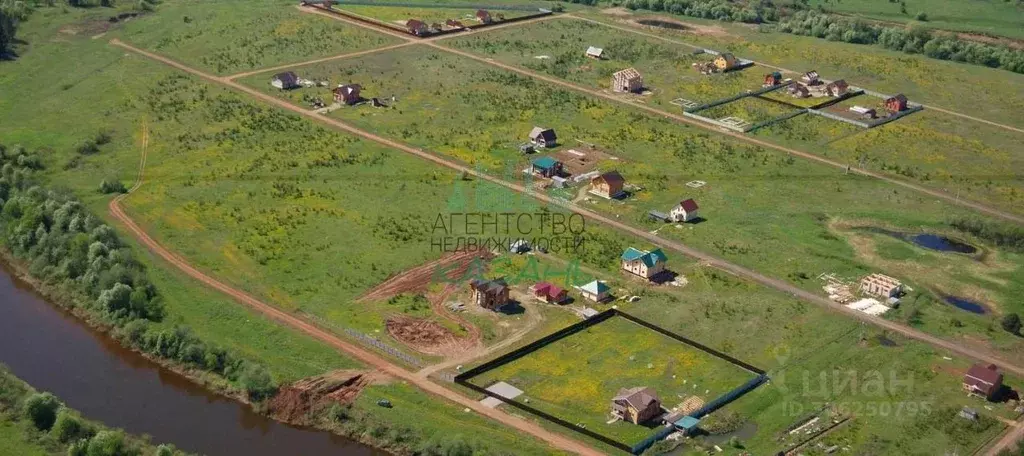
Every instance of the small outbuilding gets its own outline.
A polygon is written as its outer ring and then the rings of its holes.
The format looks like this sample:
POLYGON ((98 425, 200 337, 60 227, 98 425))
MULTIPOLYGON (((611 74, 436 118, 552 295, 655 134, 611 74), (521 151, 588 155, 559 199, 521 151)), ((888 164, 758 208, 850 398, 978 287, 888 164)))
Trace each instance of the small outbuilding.
POLYGON ((849 88, 849 84, 844 80, 840 79, 829 83, 825 87, 825 91, 828 96, 834 97, 838 97, 844 95, 848 92, 849 88))
POLYGON ((509 287, 503 277, 498 279, 490 280, 473 279, 470 283, 471 291, 471 299, 478 305, 483 308, 494 311, 498 311, 504 306, 509 303, 509 287))
POLYGON ((585 55, 590 58, 597 59, 599 60, 603 58, 603 49, 598 47, 590 46, 586 51, 585 55))
POLYGON ((568 294, 567 290, 556 286, 548 282, 540 282, 533 286, 532 289, 535 297, 547 303, 556 304, 562 303, 568 298, 568 294))
POLYGON ((870 295, 882 297, 887 299, 893 297, 899 297, 903 291, 903 284, 897 279, 886 275, 875 273, 862 278, 860 282, 860 288, 863 293, 870 295))
POLYGON ((640 93, 643 88, 643 79, 640 73, 634 68, 628 68, 614 73, 612 77, 612 87, 613 91, 617 92, 640 93))
POLYGON ((447 19, 446 22, 446 26, 453 29, 461 29, 466 28, 464 24, 457 20, 451 19, 447 19))
POLYGON ((489 24, 493 22, 493 19, 490 13, 487 10, 481 9, 476 12, 475 16, 481 23, 485 24, 489 24))
POLYGON ((699 208, 696 202, 692 199, 687 199, 682 201, 670 211, 670 215, 673 221, 680 222, 690 222, 698 217, 698 210, 699 208))
POLYGON ((301 87, 298 76, 294 72, 288 71, 289 72, 284 72, 274 75, 271 81, 271 85, 276 88, 284 90, 289 90, 301 87))
POLYGON ((358 84, 345 84, 340 86, 333 90, 334 98, 336 102, 348 105, 353 105, 362 101, 361 92, 361 86, 358 84))
POLYGON ((557 146, 557 137, 554 130, 549 128, 534 127, 529 134, 529 139, 532 144, 538 147, 547 148, 551 148, 557 146))
POLYGON ((667 257, 660 248, 652 251, 643 251, 629 246, 620 257, 622 269, 633 274, 649 280, 654 276, 664 271, 667 261, 667 257))
POLYGON ((590 192, 601 197, 612 199, 621 197, 625 193, 624 189, 625 181, 623 176, 618 172, 613 170, 599 175, 591 180, 591 187, 590 192))
POLYGON ((608 300, 610 297, 610 288, 603 281, 595 280, 587 284, 579 287, 578 288, 583 297, 591 301, 598 302, 602 302, 608 300))
POLYGON ((510 244, 509 249, 510 253, 521 254, 526 253, 530 251, 530 246, 528 242, 524 239, 518 239, 510 244))
POLYGON ((689 416, 684 416, 670 423, 686 436, 691 436, 695 434, 698 428, 700 421, 699 419, 689 416))
POLYGON ((811 85, 816 85, 821 83, 819 74, 813 70, 807 72, 802 75, 801 80, 805 83, 811 85))
POLYGON ((536 159, 531 162, 532 171, 533 173, 544 177, 551 178, 559 175, 562 173, 563 165, 562 163, 549 156, 545 156, 536 159))
POLYGON ((899 112, 903 111, 907 109, 908 101, 907 97, 902 94, 898 94, 884 100, 884 104, 887 110, 894 112, 899 112))
POLYGON ((806 85, 799 83, 789 85, 787 90, 789 94, 795 98, 805 98, 810 97, 810 91, 806 85))
POLYGON ((763 87, 767 88, 768 87, 772 87, 780 84, 782 79, 782 73, 777 71, 772 73, 766 74, 764 78, 763 87))
POLYGON ((733 54, 729 53, 720 53, 714 60, 714 64, 718 69, 720 71, 724 72, 735 68, 739 66, 739 61, 733 54))
POLYGON ((611 409, 613 415, 625 421, 635 424, 639 424, 644 423, 658 416, 661 412, 661 403, 653 389, 646 387, 634 387, 636 388, 621 389, 611 402, 611 409))
POLYGON ((987 365, 978 363, 971 366, 965 374, 963 378, 962 388, 970 395, 976 395, 990 400, 994 398, 1002 386, 1003 376, 996 365, 992 364, 987 365))

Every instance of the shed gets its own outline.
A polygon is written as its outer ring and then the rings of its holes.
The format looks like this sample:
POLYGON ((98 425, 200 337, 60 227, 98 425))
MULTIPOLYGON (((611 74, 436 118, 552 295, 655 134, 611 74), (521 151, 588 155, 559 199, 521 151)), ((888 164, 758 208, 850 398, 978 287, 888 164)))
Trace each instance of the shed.
POLYGON ((425 35, 429 32, 429 28, 425 22, 415 19, 410 19, 405 24, 408 31, 413 34, 419 36, 425 35))
POLYGON ((591 318, 600 314, 600 312, 592 308, 586 307, 584 307, 581 313, 582 314, 583 318, 587 319, 591 318))
POLYGON ((805 84, 815 85, 820 83, 820 79, 819 75, 816 71, 812 70, 803 74, 801 79, 805 84))
POLYGON ((791 84, 787 89, 789 94, 796 98, 806 98, 810 96, 810 91, 805 84, 795 83, 797 84, 791 84))
POLYGON ((614 92, 618 92, 639 93, 643 88, 643 79, 640 73, 634 68, 629 68, 613 73, 611 85, 614 92))
POLYGON ((625 194, 624 189, 625 180, 621 174, 613 170, 602 174, 592 179, 590 192, 596 195, 611 199, 620 197, 625 194))
POLYGON ((782 77, 780 72, 777 71, 769 74, 766 74, 764 78, 763 87, 772 87, 781 83, 782 77))
POLYGON ((529 140, 535 145, 539 147, 551 148, 557 146, 557 137, 554 130, 549 128, 534 127, 529 134, 529 140))
POLYGON ((541 176, 550 178, 561 174, 563 165, 562 163, 549 156, 544 156, 533 160, 531 164, 532 172, 541 176))
POLYGON ((844 80, 841 79, 828 83, 825 88, 827 95, 834 97, 842 96, 842 95, 846 94, 849 89, 849 84, 844 80))
POLYGON ((670 214, 673 221, 680 222, 688 222, 692 221, 698 217, 698 210, 699 208, 696 202, 692 199, 686 199, 681 202, 671 210, 670 214))
POLYGON ((452 19, 447 19, 446 21, 446 25, 451 28, 457 29, 461 29, 465 28, 465 25, 459 21, 452 19))
POLYGON ((733 54, 729 53, 722 53, 715 58, 714 63, 717 68, 721 71, 726 71, 735 68, 739 65, 739 61, 733 54))
POLYGON ((700 422, 700 420, 691 416, 685 416, 672 423, 673 426, 687 436, 693 435, 697 429, 700 422))
POLYGON ((511 253, 521 254, 530 251, 530 246, 528 242, 524 239, 518 239, 510 244, 509 249, 511 253))
POLYGON ((586 51, 585 56, 595 59, 602 59, 603 55, 603 49, 598 47, 590 46, 586 51))
POLYGON ((582 295, 591 301, 600 302, 607 300, 610 296, 610 288, 603 281, 595 280, 578 288, 582 295))
POLYGON ((271 85, 276 88, 284 90, 288 90, 301 87, 298 81, 299 77, 293 72, 289 71, 288 72, 284 72, 274 75, 271 81, 271 85))
POLYGON ((480 22, 485 24, 489 24, 493 22, 491 15, 487 10, 481 9, 476 12, 475 16, 480 22))
POLYGON ((978 418, 978 413, 975 409, 964 406, 958 413, 958 416, 962 418, 967 419, 971 421, 976 421, 978 418))

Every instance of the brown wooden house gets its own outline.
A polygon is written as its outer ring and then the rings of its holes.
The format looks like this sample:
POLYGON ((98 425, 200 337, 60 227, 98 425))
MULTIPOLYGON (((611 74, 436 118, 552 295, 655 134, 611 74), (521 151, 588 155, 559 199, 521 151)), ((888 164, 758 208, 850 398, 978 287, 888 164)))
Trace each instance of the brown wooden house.
POLYGON ((616 198, 624 195, 624 187, 625 181, 622 175, 616 171, 609 171, 598 176, 592 179, 590 192, 605 198, 616 198))
POLYGON ((471 280, 470 285, 472 294, 471 299, 479 306, 489 310, 496 311, 509 303, 509 287, 503 278, 499 278, 492 280, 486 281, 478 279, 471 280))
POLYGON ((658 416, 661 412, 661 405, 660 400, 655 393, 653 389, 646 387, 622 388, 611 401, 612 414, 621 419, 634 424, 639 424, 644 423, 658 416))
POLYGON ((906 110, 907 106, 908 100, 906 96, 902 94, 898 94, 884 100, 884 104, 887 110, 894 112, 900 112, 906 110))
POLYGON ((488 11, 483 9, 481 9, 476 12, 475 16, 481 23, 485 24, 489 24, 493 22, 493 19, 488 11))
POLYGON ((333 91, 334 95, 334 99, 336 102, 348 105, 353 105, 362 101, 362 98, 360 94, 361 90, 361 86, 357 84, 347 84, 345 85, 340 85, 335 89, 333 91))
POLYGON ((564 289, 547 282, 539 282, 531 288, 535 297, 545 302, 556 304, 564 302, 568 297, 568 292, 564 289))
POLYGON ((994 398, 1002 386, 1003 374, 999 371, 998 367, 992 364, 985 365, 979 363, 971 366, 964 376, 962 386, 964 390, 971 394, 980 396, 990 400, 994 398))
POLYGON ((410 19, 405 24, 408 31, 413 34, 417 36, 422 36, 429 33, 429 28, 427 24, 422 21, 415 19, 410 19))

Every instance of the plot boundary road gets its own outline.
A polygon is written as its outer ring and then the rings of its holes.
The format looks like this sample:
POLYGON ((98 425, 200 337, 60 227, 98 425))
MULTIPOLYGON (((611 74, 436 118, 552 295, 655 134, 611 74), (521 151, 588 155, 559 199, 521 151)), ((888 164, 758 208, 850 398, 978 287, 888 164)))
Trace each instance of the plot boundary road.
POLYGON ((929 344, 935 347, 981 361, 999 365, 1008 370, 1024 376, 1024 368, 1007 362, 985 350, 963 347, 957 344, 887 320, 850 309, 784 281, 770 277, 687 246, 681 243, 664 239, 640 229, 588 210, 532 191, 518 184, 506 181, 417 148, 377 135, 332 118, 307 110, 228 79, 208 74, 175 61, 126 44, 115 39, 111 43, 207 80, 224 85, 276 106, 315 120, 377 143, 412 154, 435 163, 505 187, 519 193, 524 193, 544 203, 555 205, 648 241, 656 245, 673 250, 740 277, 745 278, 809 302, 818 304, 880 327, 929 344))
MULTIPOLYGON (((441 40, 494 30, 502 26, 481 29, 460 34, 447 35, 423 39, 407 35, 380 27, 360 22, 336 13, 329 13, 318 7, 299 7, 304 11, 322 15, 356 26, 389 34, 406 40, 412 43, 419 43, 435 49, 465 57, 592 96, 602 98, 638 109, 672 120, 731 137, 737 140, 782 152, 809 160, 828 165, 860 175, 877 179, 943 200, 950 203, 978 211, 988 215, 1018 224, 1024 225, 1024 217, 1007 212, 942 191, 925 187, 906 181, 832 160, 812 153, 801 151, 754 138, 744 134, 726 130, 689 118, 615 96, 596 89, 580 86, 570 82, 514 66, 498 62, 494 60, 438 44, 441 40)), ((564 18, 587 21, 617 29, 621 27, 590 19, 581 18, 570 14, 548 16, 504 25, 511 26, 556 18, 564 18)), ((642 31, 623 29, 636 33, 649 35, 642 31)), ((793 71, 767 65, 764 66, 790 72, 793 71)), ((665 38, 650 35, 657 38, 672 41, 665 38)), ((679 42, 688 46, 695 46, 679 42)))

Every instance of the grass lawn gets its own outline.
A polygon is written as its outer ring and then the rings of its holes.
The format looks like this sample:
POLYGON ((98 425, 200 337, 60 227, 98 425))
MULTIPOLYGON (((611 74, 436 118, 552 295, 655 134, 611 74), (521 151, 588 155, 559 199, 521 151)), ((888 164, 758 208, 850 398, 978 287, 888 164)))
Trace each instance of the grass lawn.
POLYGON ((188 0, 163 3, 157 13, 128 22, 120 35, 125 41, 220 75, 374 48, 401 42, 397 38, 340 22, 324 16, 305 13, 294 7, 295 2, 260 0, 246 3, 244 7, 231 3, 213 0, 188 0))
POLYGON ((1020 39, 1024 39, 1024 10, 1020 4, 999 0, 978 0, 972 1, 942 0, 909 0, 905 2, 907 14, 902 14, 900 3, 885 2, 874 0, 845 0, 841 2, 829 2, 822 0, 810 0, 809 5, 813 7, 822 6, 831 11, 878 20, 912 24, 916 26, 966 32, 971 32, 1020 39), (916 21, 915 16, 921 12, 926 13, 928 21, 924 22, 916 21))
POLYGON ((524 391, 521 401, 528 397, 530 405, 573 423, 584 423, 588 429, 630 444, 636 443, 652 432, 652 428, 619 421, 608 425, 610 400, 622 388, 645 386, 653 388, 668 409, 694 394, 707 402, 741 385, 755 375, 725 361, 625 319, 616 317, 581 332, 552 343, 533 353, 473 379, 472 383, 485 387, 502 380, 524 391))
POLYGON ((24 423, 15 423, 6 419, 7 418, 4 414, 0 413, 0 454, 26 456, 41 456, 53 454, 42 446, 33 442, 26 441, 25 436, 24 423))

